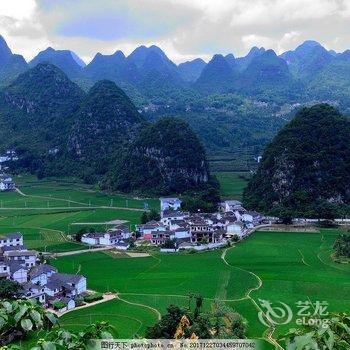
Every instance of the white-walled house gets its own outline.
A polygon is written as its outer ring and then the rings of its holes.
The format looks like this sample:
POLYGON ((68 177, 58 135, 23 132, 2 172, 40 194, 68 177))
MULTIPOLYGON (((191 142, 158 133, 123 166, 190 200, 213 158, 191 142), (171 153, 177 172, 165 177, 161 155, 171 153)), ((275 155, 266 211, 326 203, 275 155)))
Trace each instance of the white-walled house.
POLYGON ((36 264, 38 254, 36 251, 20 250, 12 250, 10 251, 5 251, 3 254, 5 260, 11 262, 20 262, 25 266, 28 268, 35 266, 36 264))
POLYGON ((32 283, 38 285, 43 286, 47 284, 49 277, 50 277, 55 273, 57 273, 57 269, 50 265, 45 264, 41 264, 34 267, 30 269, 29 273, 29 277, 32 283))
POLYGON ((109 246, 116 245, 120 242, 130 238, 131 234, 129 230, 125 229, 114 229, 106 232, 93 232, 84 234, 81 238, 81 242, 82 242, 89 245, 94 245, 92 246, 98 245, 109 246))
POLYGON ((179 211, 165 210, 167 211, 164 211, 161 219, 161 223, 166 226, 170 226, 171 222, 175 220, 178 221, 184 220, 184 218, 190 214, 179 211))
POLYGON ((243 223, 241 222, 231 222, 233 223, 229 223, 226 227, 226 232, 227 236, 232 236, 236 235, 240 238, 242 238, 244 236, 245 232, 245 228, 243 223))
POLYGON ((164 198, 160 198, 160 207, 161 217, 163 217, 163 212, 168 210, 172 210, 177 211, 181 209, 181 206, 182 202, 179 198, 173 197, 167 197, 169 198, 162 197, 164 198))
POLYGON ((0 278, 6 278, 6 279, 10 277, 10 268, 8 264, 3 261, 0 261, 0 278))
POLYGON ((235 210, 239 210, 242 208, 242 204, 240 201, 236 200, 227 200, 222 203, 221 202, 221 207, 224 212, 234 212, 235 210))
POLYGON ((56 273, 51 276, 50 280, 62 284, 62 286, 67 285, 71 287, 72 287, 71 294, 73 296, 79 295, 87 291, 87 282, 85 277, 81 275, 77 275, 60 273, 56 273))
POLYGON ((10 271, 10 279, 17 282, 21 284, 24 283, 26 283, 28 280, 28 272, 27 268, 22 265, 19 262, 15 261, 11 261, 13 262, 9 262, 8 264, 10 271))
POLYGON ((174 235, 174 238, 179 239, 186 239, 191 237, 191 234, 189 229, 183 228, 180 227, 172 231, 174 235))
POLYGON ((7 191, 15 189, 16 186, 12 178, 9 176, 5 174, 0 174, 0 191, 7 191))
POLYGON ((29 282, 23 285, 23 290, 22 292, 25 297, 29 299, 34 299, 38 300, 41 304, 46 304, 45 287, 43 286, 37 285, 31 282, 29 282))
POLYGON ((23 246, 23 235, 17 232, 15 233, 11 233, 3 235, 0 235, 0 249, 1 247, 12 246, 23 246))

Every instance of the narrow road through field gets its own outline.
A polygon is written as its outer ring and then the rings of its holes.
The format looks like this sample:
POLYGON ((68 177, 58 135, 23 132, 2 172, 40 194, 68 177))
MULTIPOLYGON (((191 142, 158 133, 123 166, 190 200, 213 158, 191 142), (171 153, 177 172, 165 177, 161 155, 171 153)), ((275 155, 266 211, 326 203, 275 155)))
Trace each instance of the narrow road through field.
POLYGON ((60 257, 67 256, 78 255, 87 253, 91 253, 105 251, 115 249, 115 247, 113 246, 105 246, 107 247, 96 248, 86 249, 70 251, 58 253, 53 253, 52 255, 55 257, 60 257))
POLYGON ((120 294, 118 294, 117 293, 116 298, 128 304, 142 307, 146 308, 150 310, 156 314, 157 315, 157 319, 159 320, 161 319, 161 315, 159 311, 156 309, 148 305, 146 305, 144 304, 131 302, 120 297, 120 294))

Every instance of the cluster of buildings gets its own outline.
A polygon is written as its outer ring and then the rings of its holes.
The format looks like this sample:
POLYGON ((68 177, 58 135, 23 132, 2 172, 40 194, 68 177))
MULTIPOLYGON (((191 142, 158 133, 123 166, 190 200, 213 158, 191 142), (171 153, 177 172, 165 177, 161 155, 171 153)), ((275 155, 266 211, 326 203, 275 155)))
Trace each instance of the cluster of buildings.
MULTIPOLYGON (((136 244, 141 244, 146 241, 150 244, 175 250, 180 249, 188 249, 206 245, 214 248, 226 243, 227 240, 235 236, 239 240, 247 236, 252 228, 262 223, 263 218, 259 213, 248 211, 243 208, 242 203, 236 200, 228 200, 221 203, 219 207, 219 211, 215 213, 193 213, 185 212, 181 209, 182 201, 178 198, 160 198, 160 221, 151 221, 141 225, 136 225, 136 238, 137 236, 136 244)), ((129 242, 135 239, 135 237, 126 226, 118 226, 105 232, 91 232, 83 234, 81 238, 81 242, 93 246, 113 246, 117 249, 121 250, 125 250, 129 248, 129 242)))
POLYGON ((87 282, 84 276, 78 275, 59 273, 55 267, 47 264, 40 264, 37 251, 27 249, 24 244, 23 237, 20 233, 13 233, 0 236, 0 278, 9 279, 18 282, 21 286, 20 294, 29 299, 36 299, 46 307, 53 306, 59 302, 62 310, 66 310, 74 308, 77 297, 84 295, 87 289, 87 282))
POLYGON ((215 244, 224 242, 228 239, 236 235, 238 239, 242 239, 248 234, 250 229, 260 224, 264 218, 258 213, 254 212, 250 212, 244 209, 241 202, 234 200, 228 200, 220 204, 219 212, 213 213, 189 213, 181 210, 181 200, 177 198, 160 198, 161 217, 160 221, 152 221, 145 224, 136 226, 136 231, 141 240, 148 241, 152 244, 157 245, 163 245, 167 242, 172 241, 176 242, 177 248, 187 249, 200 244, 215 244))
POLYGON ((91 246, 114 246, 120 250, 125 250, 129 248, 129 240, 131 236, 131 233, 127 227, 123 226, 118 226, 105 232, 92 232, 83 234, 81 238, 81 242, 87 244, 91 246))

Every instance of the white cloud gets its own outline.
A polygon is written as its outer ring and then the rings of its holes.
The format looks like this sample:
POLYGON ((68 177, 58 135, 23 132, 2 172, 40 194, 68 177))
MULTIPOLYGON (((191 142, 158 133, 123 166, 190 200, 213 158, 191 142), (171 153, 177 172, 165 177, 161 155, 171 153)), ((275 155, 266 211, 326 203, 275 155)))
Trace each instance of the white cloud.
MULTIPOLYGON (((96 52, 111 53, 120 48, 127 54, 137 46, 143 44, 156 44, 163 48, 170 57, 177 62, 198 57, 208 59, 215 53, 234 53, 236 57, 243 55, 254 45, 274 49, 277 53, 294 48, 306 39, 316 39, 328 47, 341 51, 350 47, 350 38, 348 34, 348 20, 350 16, 350 0, 142 0, 25 0, 0 0, 0 32, 5 38, 13 51, 22 54, 29 60, 39 51, 49 46, 62 49, 71 49, 88 61, 96 52), (98 17, 103 21, 111 21, 112 15, 127 22, 120 24, 120 29, 125 30, 125 36, 104 36, 104 31, 96 24, 100 36, 91 36, 88 30, 80 30, 80 23, 98 17)), ((110 25, 105 27, 108 34, 119 32, 112 21, 110 25)))
POLYGON ((271 38, 255 34, 249 34, 251 35, 246 35, 242 37, 242 42, 246 50, 248 50, 252 47, 255 46, 269 48, 273 47, 275 43, 273 39, 271 38))
POLYGON ((30 18, 33 14, 36 8, 36 4, 35 0, 1 0, 0 3, 0 16, 10 17, 15 19, 22 20, 28 18, 30 18))

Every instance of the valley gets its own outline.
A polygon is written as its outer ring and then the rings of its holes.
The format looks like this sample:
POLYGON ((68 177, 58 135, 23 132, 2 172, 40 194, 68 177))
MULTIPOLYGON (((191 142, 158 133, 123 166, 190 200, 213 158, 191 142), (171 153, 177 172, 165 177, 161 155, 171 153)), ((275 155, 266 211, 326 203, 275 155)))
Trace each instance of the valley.
MULTIPOLYGON (((266 300, 276 303, 281 301, 290 305, 294 316, 290 324, 276 326, 272 336, 275 340, 293 326, 298 312, 297 301, 309 301, 314 302, 327 300, 329 312, 349 312, 350 266, 335 264, 330 257, 332 244, 341 231, 337 229, 320 229, 313 232, 278 232, 258 231, 243 241, 228 248, 207 252, 168 254, 151 251, 148 257, 131 257, 124 254, 116 255, 109 252, 93 252, 50 259, 50 263, 64 273, 80 273, 87 277, 88 288, 102 293, 107 292, 116 294, 118 298, 98 305, 72 311, 62 316, 60 322, 63 327, 72 330, 81 330, 88 322, 109 321, 116 329, 116 337, 123 338, 142 336, 148 326, 154 324, 170 303, 187 307, 189 293, 200 294, 204 297, 204 308, 209 311, 214 300, 220 300, 244 316, 248 322, 248 337, 265 339, 266 350, 274 347, 266 341, 268 328, 259 321, 257 305, 261 306, 261 301, 266 300)), ((119 219, 128 221, 128 225, 139 223, 145 200, 151 209, 158 206, 158 199, 138 199, 123 195, 109 195, 73 179, 52 179, 38 180, 27 176, 15 178, 25 196, 15 192, 0 193, 2 204, 0 226, 1 232, 21 231, 29 247, 48 252, 60 252, 85 249, 86 246, 67 239, 67 235, 77 231, 79 222, 96 223, 119 219)), ((218 177, 222 185, 222 195, 239 198, 244 187, 246 174, 219 173, 218 177)), ((27 340, 23 346, 34 343, 40 333, 27 340)))

